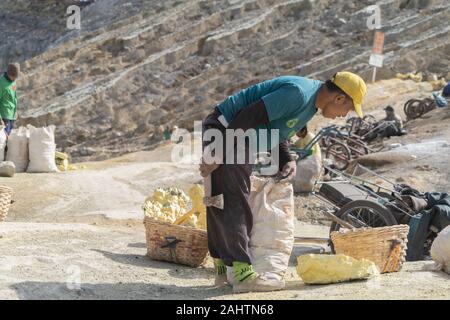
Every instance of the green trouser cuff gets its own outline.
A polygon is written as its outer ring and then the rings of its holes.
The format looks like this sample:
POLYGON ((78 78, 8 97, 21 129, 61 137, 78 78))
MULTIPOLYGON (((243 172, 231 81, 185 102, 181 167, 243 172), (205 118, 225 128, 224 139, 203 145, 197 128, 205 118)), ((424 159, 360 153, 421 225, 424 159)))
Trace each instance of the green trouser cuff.
POLYGON ((247 263, 243 262, 233 262, 234 275, 236 280, 240 282, 252 279, 256 277, 256 274, 251 265, 247 263))
POLYGON ((225 264, 223 260, 219 259, 214 259, 215 270, 217 275, 226 275, 227 273, 226 265, 225 264))

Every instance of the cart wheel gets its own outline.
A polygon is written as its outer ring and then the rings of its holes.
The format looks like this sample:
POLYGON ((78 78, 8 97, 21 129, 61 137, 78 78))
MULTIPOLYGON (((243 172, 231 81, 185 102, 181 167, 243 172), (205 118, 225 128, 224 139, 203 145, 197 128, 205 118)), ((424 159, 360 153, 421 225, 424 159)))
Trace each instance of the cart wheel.
POLYGON ((414 119, 418 118, 423 115, 424 111, 425 113, 425 107, 424 109, 425 104, 421 100, 415 99, 411 100, 406 106, 405 111, 405 113, 408 119, 414 119))
MULTIPOLYGON (((378 227, 389 226, 398 224, 393 214, 383 205, 373 200, 356 200, 348 203, 340 208, 338 212, 334 215, 350 223, 355 226, 364 227, 378 227)), ((339 230, 341 226, 333 221, 330 227, 330 233, 339 230)))
POLYGON ((348 147, 344 144, 340 142, 333 142, 327 147, 326 152, 326 157, 327 159, 331 159, 338 170, 345 170, 348 166, 351 159, 351 153, 348 147))
POLYGON ((424 109, 424 113, 430 112, 431 111, 436 108, 436 104, 434 99, 429 98, 425 98, 422 102, 423 105, 422 106, 424 109))
POLYGON ((366 115, 361 119, 365 122, 371 125, 373 125, 377 123, 377 122, 376 118, 372 115, 366 115))
POLYGON ((360 130, 361 124, 362 123, 361 118, 357 117, 352 117, 346 120, 346 128, 348 128, 348 132, 350 133, 357 132, 360 130))
POLYGON ((418 99, 408 99, 410 100, 406 101, 406 104, 405 102, 403 109, 406 116, 407 114, 407 110, 409 106, 409 104, 418 99))
POLYGON ((366 155, 370 153, 368 148, 365 143, 359 140, 348 139, 347 141, 347 145, 351 152, 352 158, 357 158, 361 156, 366 155))

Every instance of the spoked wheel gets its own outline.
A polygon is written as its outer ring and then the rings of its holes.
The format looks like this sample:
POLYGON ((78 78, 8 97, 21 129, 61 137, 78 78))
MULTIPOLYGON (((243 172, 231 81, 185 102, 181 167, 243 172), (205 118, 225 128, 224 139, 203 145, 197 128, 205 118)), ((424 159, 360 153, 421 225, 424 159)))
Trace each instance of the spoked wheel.
POLYGON ((406 104, 405 102, 403 109, 406 116, 407 114, 407 110, 409 106, 409 104, 418 99, 408 99, 410 100, 406 101, 406 104))
POLYGON ((361 118, 357 117, 352 117, 346 120, 346 128, 348 128, 348 132, 350 133, 357 132, 360 130, 361 124, 362 123, 361 118))
POLYGON ((369 154, 370 152, 365 143, 361 141, 352 139, 348 139, 347 141, 347 145, 351 152, 351 154, 352 158, 356 158, 361 156, 369 154))
POLYGON ((423 105, 422 106, 424 110, 424 113, 426 113, 436 108, 436 104, 434 99, 429 98, 425 98, 422 102, 423 105))
POLYGON ((359 125, 357 129, 355 132, 357 135, 362 136, 366 134, 375 127, 377 122, 374 116, 370 115, 366 115, 362 119, 358 119, 360 120, 359 125))
POLYGON ((371 125, 373 125, 377 123, 377 122, 376 118, 372 115, 366 115, 361 119, 365 122, 371 125))
MULTIPOLYGON (((342 207, 340 209, 335 215, 339 218, 350 223, 351 224, 356 227, 380 227, 396 225, 397 222, 393 214, 384 206, 373 200, 356 200, 348 203, 342 207)), ((333 222, 330 227, 330 232, 337 231, 341 228, 340 224, 333 222)))
POLYGON ((351 152, 348 147, 344 144, 340 142, 333 142, 327 147, 326 152, 326 157, 327 159, 331 159, 338 170, 345 170, 348 166, 351 159, 351 152))
POLYGON ((405 106, 404 110, 406 115, 408 119, 414 119, 418 118, 423 115, 425 111, 425 107, 426 105, 420 100, 416 99, 412 99, 405 104, 405 106))

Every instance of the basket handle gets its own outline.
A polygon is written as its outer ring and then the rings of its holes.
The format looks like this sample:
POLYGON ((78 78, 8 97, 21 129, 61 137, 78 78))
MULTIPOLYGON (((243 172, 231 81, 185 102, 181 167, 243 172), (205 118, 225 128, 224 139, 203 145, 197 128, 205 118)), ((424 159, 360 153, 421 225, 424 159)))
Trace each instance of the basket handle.
POLYGON ((178 258, 176 254, 176 246, 179 242, 183 242, 183 241, 178 239, 174 236, 167 236, 166 235, 165 240, 161 245, 160 247, 163 248, 168 248, 170 252, 171 256, 173 262, 178 263, 178 258))
POLYGON ((175 249, 177 244, 180 242, 182 242, 183 241, 178 239, 174 236, 167 236, 166 235, 165 240, 161 245, 160 247, 162 248, 166 248, 175 249))

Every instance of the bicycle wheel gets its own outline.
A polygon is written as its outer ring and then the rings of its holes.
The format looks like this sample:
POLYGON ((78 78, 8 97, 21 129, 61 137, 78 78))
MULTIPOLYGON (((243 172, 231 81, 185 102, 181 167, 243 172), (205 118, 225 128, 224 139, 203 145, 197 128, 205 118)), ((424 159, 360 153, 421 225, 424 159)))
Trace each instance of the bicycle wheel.
POLYGON ((348 166, 351 159, 351 152, 348 147, 344 144, 340 142, 333 142, 327 147, 326 151, 325 156, 327 159, 331 159, 338 170, 345 170, 348 166))
POLYGON ((357 158, 361 156, 369 154, 370 152, 368 148, 365 143, 359 140, 355 139, 348 139, 347 141, 347 145, 351 152, 352 158, 357 158))
MULTIPOLYGON (((348 203, 340 208, 335 214, 339 218, 350 223, 356 227, 373 227, 371 228, 389 226, 398 224, 398 223, 393 214, 384 206, 374 200, 356 200, 348 203)), ((330 232, 337 231, 341 228, 341 225, 333 221, 330 227, 330 232)))
POLYGON ((416 99, 409 99, 404 105, 403 110, 405 114, 406 115, 407 115, 407 111, 406 111, 409 106, 409 104, 413 102, 414 100, 418 100, 416 99))
POLYGON ((422 106, 424 109, 424 113, 430 112, 432 110, 436 108, 436 104, 434 99, 428 98, 424 98, 426 99, 422 100, 423 106, 422 106))
POLYGON ((425 111, 424 109, 425 105, 422 101, 422 100, 415 99, 409 103, 406 108, 405 113, 408 119, 416 119, 423 115, 423 114, 425 111))

